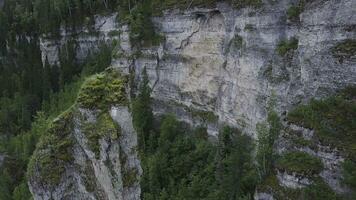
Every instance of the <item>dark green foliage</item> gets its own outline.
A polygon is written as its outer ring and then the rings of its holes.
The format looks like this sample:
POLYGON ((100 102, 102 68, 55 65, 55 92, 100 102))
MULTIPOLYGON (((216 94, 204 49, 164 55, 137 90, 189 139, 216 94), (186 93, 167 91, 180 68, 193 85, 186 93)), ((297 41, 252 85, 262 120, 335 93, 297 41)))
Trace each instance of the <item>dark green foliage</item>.
POLYGON ((27 183, 28 182, 23 181, 20 185, 15 188, 13 194, 13 199, 16 200, 28 200, 28 197, 32 196, 31 195, 31 194, 28 188, 27 183))
POLYGON ((237 199, 248 196, 247 197, 251 198, 254 191, 257 180, 257 172, 254 165, 251 153, 253 152, 254 148, 251 138, 247 136, 243 135, 236 130, 228 127, 224 127, 223 131, 219 134, 218 153, 218 161, 216 167, 217 178, 219 183, 221 192, 220 193, 220 199, 237 199))
POLYGON ((353 189, 354 193, 356 192, 356 163, 353 161, 348 160, 344 162, 342 166, 343 178, 343 183, 347 185, 353 189))
POLYGON ((147 141, 149 140, 153 124, 153 115, 151 105, 151 100, 152 102, 151 95, 151 89, 149 85, 149 81, 147 73, 146 68, 144 68, 142 74, 142 82, 141 82, 138 95, 133 102, 132 106, 133 114, 133 123, 135 128, 138 133, 139 137, 139 148, 145 150, 147 141))
POLYGON ((141 186, 144 199, 225 199, 236 199, 243 196, 252 197, 257 179, 251 155, 253 148, 252 141, 248 136, 244 136, 236 130, 226 127, 221 133, 219 137, 219 141, 216 146, 207 140, 206 134, 206 129, 200 128, 190 133, 189 129, 183 129, 184 125, 176 120, 174 116, 168 115, 162 119, 157 142, 157 148, 149 151, 141 151, 141 159, 144 172, 141 182, 141 186))
POLYGON ((330 187, 319 178, 314 179, 312 184, 302 189, 292 189, 285 187, 279 185, 279 181, 275 175, 270 175, 260 184, 257 190, 260 192, 272 193, 274 198, 280 200, 286 199, 293 200, 301 200, 299 199, 308 200, 338 200, 342 198, 335 193, 330 187))
MULTIPOLYGON (((41 55, 37 33, 31 28, 36 28, 36 24, 31 22, 28 27, 26 21, 18 21, 19 17, 22 13, 13 11, 16 7, 19 11, 24 9, 31 13, 32 8, 29 1, 15 0, 6 0, 5 5, 0 12, 0 19, 1 23, 0 30, 0 43, 6 42, 7 47, 1 48, 0 57, 0 151, 5 153, 13 161, 13 165, 5 165, 1 171, 6 171, 10 177, 19 177, 10 181, 4 189, 0 188, 7 199, 29 198, 29 193, 24 190, 24 183, 28 183, 24 176, 26 170, 26 166, 40 135, 46 132, 44 127, 48 123, 47 119, 52 119, 62 112, 70 107, 74 103, 83 78, 77 78, 83 69, 86 69, 82 76, 85 76, 103 69, 107 67, 111 61, 111 53, 97 53, 90 55, 90 67, 85 60, 83 64, 79 64, 74 60, 75 54, 75 43, 66 43, 61 50, 61 58, 62 64, 59 66, 50 66, 46 58, 44 63, 41 62, 41 55), (36 117, 39 110, 44 111, 36 117)), ((0 180, 3 179, 4 174, 0 173, 0 180)), ((106 52, 111 51, 108 47, 106 52)))
POLYGON ((288 40, 283 40, 279 42, 276 49, 277 53, 281 56, 284 56, 289 52, 298 48, 298 39, 297 39, 293 37, 294 38, 292 38, 288 40))
POLYGON ((290 21, 297 22, 299 21, 299 16, 302 11, 302 8, 300 6, 296 6, 294 5, 290 7, 289 7, 287 11, 287 16, 290 21))
POLYGON ((304 196, 306 200, 327 200, 325 199, 332 200, 336 200, 343 199, 338 195, 324 182, 320 179, 316 179, 312 185, 304 189, 304 196))
POLYGON ((130 30, 130 43, 136 47, 147 46, 156 45, 160 43, 161 37, 155 33, 154 27, 152 22, 151 19, 151 14, 152 16, 150 5, 148 1, 143 2, 145 3, 139 4, 133 9, 132 9, 128 19, 130 30))
POLYGON ((101 109, 107 109, 112 106, 117 105, 121 105, 126 103, 125 87, 126 83, 126 78, 121 76, 121 74, 111 68, 110 70, 100 74, 95 75, 87 79, 83 85, 79 93, 77 101, 79 105, 85 108, 96 109, 94 108, 101 109))
POLYGON ((125 170, 123 173, 123 185, 124 187, 128 187, 132 186, 135 182, 137 182, 138 177, 136 169, 131 169, 129 170, 125 170))
POLYGON ((77 74, 81 71, 80 65, 76 62, 76 46, 75 41, 71 40, 65 43, 60 49, 59 55, 60 67, 60 74, 59 78, 60 82, 60 86, 62 87, 67 83, 71 82, 74 76, 77 74))
POLYGON ((101 42, 98 47, 98 51, 95 52, 89 55, 83 67, 83 69, 82 73, 85 75, 89 75, 102 72, 103 71, 108 67, 111 65, 112 57, 112 53, 114 49, 115 45, 104 42, 101 42))
POLYGON ((300 15, 304 10, 305 4, 308 2, 305 0, 298 0, 300 1, 296 4, 289 7, 287 11, 287 16, 288 20, 290 20, 292 22, 298 22, 300 21, 299 17, 300 15))
POLYGON ((251 24, 246 24, 244 28, 245 31, 251 31, 255 30, 255 27, 251 24))
POLYGON ((287 152, 289 153, 285 153, 278 158, 276 162, 276 166, 278 170, 286 171, 290 173, 295 172, 302 175, 312 176, 319 173, 323 169, 323 165, 320 159, 319 159, 304 152, 287 152))
POLYGON ((272 96, 268 106, 268 110, 267 123, 259 123, 256 125, 257 135, 257 152, 256 157, 259 175, 260 181, 261 181, 272 172, 273 162, 275 157, 273 149, 276 140, 279 135, 281 128, 282 130, 282 125, 280 119, 278 115, 274 110, 274 96, 272 96))
POLYGON ((118 4, 118 0, 109 0, 105 1, 97 0, 88 1, 72 0, 68 1, 46 0, 34 0, 34 11, 33 13, 37 21, 40 25, 40 29, 42 33, 50 33, 55 37, 58 32, 59 28, 61 24, 71 28, 76 28, 77 26, 90 23, 94 14, 111 12, 115 9, 118 4))
POLYGON ((287 117, 289 121, 298 125, 315 130, 315 134, 314 135, 315 139, 319 140, 324 144, 336 147, 343 152, 345 156, 355 161, 356 159, 356 150, 355 146, 356 142, 356 114, 355 91, 355 87, 349 87, 336 95, 323 100, 311 100, 308 105, 301 105, 289 113, 287 117))
POLYGON ((339 43, 332 48, 332 52, 335 57, 338 57, 341 62, 344 60, 342 59, 348 59, 356 56, 356 40, 351 39, 347 39, 342 42, 339 43))

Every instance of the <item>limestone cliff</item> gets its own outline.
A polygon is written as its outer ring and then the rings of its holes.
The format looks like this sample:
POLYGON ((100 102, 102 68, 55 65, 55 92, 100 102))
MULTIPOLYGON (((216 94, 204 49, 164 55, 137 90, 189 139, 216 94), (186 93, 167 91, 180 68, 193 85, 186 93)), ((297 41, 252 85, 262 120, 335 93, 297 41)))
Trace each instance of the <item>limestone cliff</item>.
MULTIPOLYGON (((157 32, 164 37, 159 46, 143 48, 138 56, 131 56, 135 53, 130 44, 128 27, 115 21, 115 15, 104 17, 97 17, 97 36, 76 35, 78 55, 80 59, 101 40, 113 40, 110 31, 117 31, 118 35, 113 36, 120 42, 112 66, 127 74, 134 73, 138 84, 142 70, 146 66, 153 91, 155 114, 175 113, 178 118, 193 125, 206 124, 211 135, 217 135, 220 125, 227 124, 240 128, 253 137, 256 137, 256 124, 265 121, 267 114, 267 105, 272 96, 275 98, 276 109, 283 120, 288 112, 297 105, 308 102, 312 98, 324 98, 347 86, 356 84, 356 59, 354 50, 349 51, 343 48, 343 44, 348 43, 355 45, 356 35, 356 0, 321 0, 309 1, 304 5, 301 14, 291 19, 287 12, 290 7, 299 3, 293 0, 265 1, 261 8, 251 8, 235 9, 225 3, 219 3, 215 8, 193 8, 186 10, 170 10, 152 19, 157 32)), ((76 152, 74 162, 83 168, 86 162, 93 163, 96 183, 102 187, 102 193, 107 195, 108 199, 123 197, 125 188, 109 194, 110 189, 104 181, 112 181, 110 174, 101 162, 111 155, 110 161, 117 158, 111 152, 123 145, 118 142, 101 140, 100 159, 95 158, 80 138, 84 135, 74 126, 72 135, 76 152)), ((321 159, 324 169, 319 174, 330 187, 339 193, 348 192, 340 183, 340 165, 345 159, 339 151, 323 144, 317 144, 316 149, 298 148, 289 144, 290 140, 280 137, 276 149, 280 153, 296 150, 305 152, 321 159)), ((43 58, 47 57, 52 65, 58 62, 58 47, 74 33, 63 32, 61 42, 43 38, 41 44, 43 58)), ((281 186, 292 188, 301 188, 310 183, 306 177, 298 177, 294 174, 280 172, 277 177, 281 186)), ((74 174, 77 192, 72 193, 89 195, 79 178, 81 173, 73 169, 66 169, 66 175, 74 174)), ((131 118, 125 107, 111 109, 111 116, 116 122, 123 117, 131 118)), ((302 133, 307 140, 314 131, 291 124, 284 123, 283 127, 302 133)), ((31 184, 35 197, 42 198, 47 197, 49 193, 37 192, 44 191, 34 180, 31 184)), ((95 111, 77 110, 84 116, 95 119, 95 111)), ((265 193, 257 193, 255 199, 271 199, 273 195, 265 193)), ((139 194, 139 186, 134 187, 125 191, 136 190, 133 194, 139 194)), ((56 187, 62 191, 66 186, 56 187)), ((134 132, 130 124, 130 132, 134 132)), ((122 129, 124 125, 119 123, 122 129)), ((120 171, 118 167, 113 169, 120 171)))

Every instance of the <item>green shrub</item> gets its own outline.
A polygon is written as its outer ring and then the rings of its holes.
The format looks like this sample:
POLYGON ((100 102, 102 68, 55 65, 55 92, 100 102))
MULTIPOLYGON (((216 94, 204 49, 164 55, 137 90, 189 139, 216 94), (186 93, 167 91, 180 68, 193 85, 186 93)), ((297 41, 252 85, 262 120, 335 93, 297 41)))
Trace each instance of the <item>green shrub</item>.
POLYGON ((298 48, 298 39, 297 39, 293 37, 289 40, 284 40, 279 42, 276 49, 277 53, 281 56, 287 55, 286 54, 286 53, 292 50, 294 50, 298 48))
POLYGON ((299 22, 299 18, 300 14, 304 11, 305 3, 306 5, 306 0, 301 0, 295 5, 293 5, 288 8, 287 13, 287 18, 291 21, 295 22, 299 22))
POLYGON ((344 58, 348 59, 352 57, 356 56, 356 40, 354 39, 347 39, 342 42, 339 43, 332 48, 332 52, 335 57, 337 57, 342 61, 344 58))
POLYGON ((317 178, 311 185, 302 190, 304 199, 309 200, 341 200, 342 198, 333 191, 321 178, 317 178))
POLYGON ((239 9, 240 8, 250 7, 254 8, 258 8, 262 6, 263 4, 262 0, 232 0, 232 4, 234 7, 239 9))
POLYGON ((120 31, 117 30, 113 30, 109 32, 108 35, 110 37, 119 36, 120 35, 120 31))
POLYGON ((85 108, 96 109, 94 108, 101 109, 106 109, 114 105, 121 105, 126 103, 126 99, 125 86, 127 81, 126 78, 121 76, 120 73, 113 71, 107 71, 100 74, 95 75, 87 79, 84 83, 80 91, 78 96, 77 101, 79 105, 85 108))
POLYGON ((273 161, 275 156, 273 151, 275 142, 279 135, 282 128, 282 125, 279 117, 277 113, 274 109, 275 105, 275 96, 272 92, 272 96, 268 102, 268 106, 267 110, 268 110, 267 122, 257 123, 256 127, 257 135, 257 149, 256 158, 259 175, 261 181, 272 172, 273 166, 273 161))
POLYGON ((323 167, 321 160, 304 152, 287 152, 289 153, 285 153, 279 158, 278 158, 275 165, 280 170, 286 171, 290 173, 294 172, 298 174, 306 175, 311 176, 319 173, 322 171, 323 167))
POLYGON ((236 34, 232 40, 232 43, 235 48, 240 49, 242 48, 243 43, 243 39, 240 35, 236 34))
POLYGON ((246 24, 244 28, 245 31, 251 31, 255 30, 254 26, 251 24, 246 24))
POLYGON ((342 166, 343 180, 343 182, 355 191, 356 191, 356 163, 352 161, 348 160, 344 162, 342 166))
POLYGON ((335 147, 342 151, 345 156, 350 158, 355 161, 356 159, 356 150, 355 146, 356 142, 356 125, 355 121, 356 117, 356 103, 354 99, 356 91, 355 87, 349 87, 333 96, 322 100, 312 100, 306 105, 301 105, 288 113, 287 117, 288 121, 307 128, 315 130, 314 139, 321 140, 321 143, 335 147))

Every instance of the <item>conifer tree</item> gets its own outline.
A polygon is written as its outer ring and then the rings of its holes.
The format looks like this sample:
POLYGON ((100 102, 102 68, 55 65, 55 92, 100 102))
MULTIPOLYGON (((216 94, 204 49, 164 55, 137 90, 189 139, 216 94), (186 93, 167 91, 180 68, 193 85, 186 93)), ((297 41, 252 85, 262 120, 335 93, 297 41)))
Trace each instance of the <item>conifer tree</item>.
POLYGON ((133 105, 133 119, 135 128, 138 133, 139 137, 139 147, 143 150, 145 150, 146 143, 149 138, 149 134, 151 129, 152 129, 153 118, 153 114, 151 106, 151 89, 149 85, 149 81, 146 68, 144 68, 142 74, 142 80, 141 84, 139 88, 139 93, 136 99, 134 100, 133 105))

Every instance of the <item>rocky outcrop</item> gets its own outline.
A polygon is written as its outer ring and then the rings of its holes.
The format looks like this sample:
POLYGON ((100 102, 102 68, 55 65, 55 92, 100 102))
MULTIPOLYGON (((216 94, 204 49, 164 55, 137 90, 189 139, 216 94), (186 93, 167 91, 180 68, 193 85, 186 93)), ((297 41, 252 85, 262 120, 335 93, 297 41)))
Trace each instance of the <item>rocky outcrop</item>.
MULTIPOLYGON (((108 111, 101 109, 87 108, 84 103, 77 102, 71 109, 63 114, 53 122, 48 131, 41 139, 30 162, 28 173, 30 190, 35 200, 84 199, 127 200, 136 200, 140 199, 141 190, 139 184, 139 179, 142 173, 140 162, 136 151, 137 145, 137 135, 133 128, 131 113, 127 107, 115 100, 116 104, 111 107, 108 111)), ((85 90, 91 90, 85 86, 80 95, 86 95, 85 90)), ((115 89, 115 93, 119 96, 126 95, 115 89)), ((97 81, 104 80, 95 77, 89 80, 97 81)), ((106 84, 109 75, 104 75, 99 77, 105 78, 106 84)), ((120 82, 116 80, 112 80, 117 86, 120 82)), ((78 101, 82 99, 79 95, 78 101)), ((97 100, 95 103, 101 104, 97 100)), ((90 81, 86 83, 90 85, 90 81)), ((112 84, 110 87, 114 88, 112 84)))
POLYGON ((274 200, 274 199, 272 195, 267 193, 255 193, 254 198, 254 200, 274 200))
POLYGON ((308 178, 294 174, 289 174, 286 172, 278 172, 277 174, 277 178, 279 182, 282 186, 294 189, 297 189, 305 187, 311 184, 311 182, 308 178))

